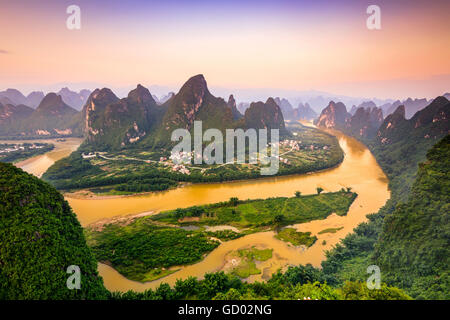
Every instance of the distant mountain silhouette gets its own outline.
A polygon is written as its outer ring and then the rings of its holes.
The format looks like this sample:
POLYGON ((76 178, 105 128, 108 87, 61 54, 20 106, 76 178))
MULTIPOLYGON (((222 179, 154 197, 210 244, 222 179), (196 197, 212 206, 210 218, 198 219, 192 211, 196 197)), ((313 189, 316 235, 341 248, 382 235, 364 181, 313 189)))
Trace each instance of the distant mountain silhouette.
POLYGON ((449 133, 450 105, 449 100, 442 96, 435 98, 428 106, 419 111, 409 120, 405 118, 405 106, 401 105, 395 111, 395 112, 386 117, 384 121, 378 130, 376 138, 376 142, 380 144, 390 144, 410 138, 431 139, 435 139, 449 133))
POLYGON ((61 96, 63 101, 68 105, 77 110, 80 111, 86 102, 91 92, 88 90, 82 90, 78 93, 74 91, 72 91, 66 87, 58 91, 57 94, 61 96))

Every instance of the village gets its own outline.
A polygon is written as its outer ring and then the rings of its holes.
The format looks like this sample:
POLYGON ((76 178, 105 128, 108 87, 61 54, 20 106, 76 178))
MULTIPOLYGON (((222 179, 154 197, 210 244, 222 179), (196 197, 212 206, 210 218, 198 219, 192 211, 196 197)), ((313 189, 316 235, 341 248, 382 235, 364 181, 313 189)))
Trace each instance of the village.
POLYGON ((32 145, 24 144, 0 144, 0 154, 3 153, 10 153, 20 151, 30 150, 37 149, 41 149, 45 147, 44 145, 36 144, 30 144, 32 145))
MULTIPOLYGON (((190 175, 193 170, 200 170, 202 173, 209 169, 203 166, 189 165, 193 162, 195 163, 199 161, 191 161, 194 159, 203 159, 203 164, 209 160, 208 155, 197 154, 193 151, 189 152, 185 151, 180 151, 178 152, 172 152, 170 156, 160 156, 158 160, 141 159, 134 157, 129 157, 124 155, 108 156, 106 152, 96 152, 82 153, 82 158, 87 160, 95 158, 98 158, 111 161, 119 161, 124 160, 144 162, 145 163, 159 165, 166 167, 173 172, 176 172, 185 175, 190 175)), ((303 145, 301 140, 284 139, 277 145, 274 144, 273 147, 277 147, 281 150, 278 155, 269 156, 259 153, 253 154, 253 158, 267 161, 273 158, 277 159, 282 163, 286 165, 291 165, 296 156, 295 152, 320 150, 318 149, 328 150, 328 146, 319 147, 312 144, 310 145, 303 145)), ((234 161, 223 163, 213 163, 219 167, 236 163, 235 158, 234 161)))

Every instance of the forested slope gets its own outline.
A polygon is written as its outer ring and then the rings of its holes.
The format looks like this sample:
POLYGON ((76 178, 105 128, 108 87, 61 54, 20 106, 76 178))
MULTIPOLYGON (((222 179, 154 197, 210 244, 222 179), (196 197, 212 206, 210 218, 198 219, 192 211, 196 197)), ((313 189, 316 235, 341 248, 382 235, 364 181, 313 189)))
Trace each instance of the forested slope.
POLYGON ((0 300, 5 299, 99 299, 107 297, 107 292, 97 272, 97 263, 86 243, 81 226, 68 204, 60 193, 50 185, 10 164, 0 163, 0 300), (69 265, 77 265, 81 271, 81 288, 77 290, 71 290, 67 288, 67 280, 71 275, 66 272, 69 265))

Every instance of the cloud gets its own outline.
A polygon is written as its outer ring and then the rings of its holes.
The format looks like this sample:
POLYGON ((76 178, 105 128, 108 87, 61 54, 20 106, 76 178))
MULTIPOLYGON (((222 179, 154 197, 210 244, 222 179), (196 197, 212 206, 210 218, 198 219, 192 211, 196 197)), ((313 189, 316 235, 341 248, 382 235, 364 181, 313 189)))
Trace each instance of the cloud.
POLYGON ((0 54, 9 54, 10 52, 6 50, 0 49, 0 54))

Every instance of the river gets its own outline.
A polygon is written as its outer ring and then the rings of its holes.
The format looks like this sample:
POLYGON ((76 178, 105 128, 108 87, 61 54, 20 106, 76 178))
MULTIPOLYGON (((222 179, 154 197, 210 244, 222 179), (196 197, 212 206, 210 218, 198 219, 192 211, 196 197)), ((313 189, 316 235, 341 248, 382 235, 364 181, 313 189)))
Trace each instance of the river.
MULTIPOLYGON (((316 187, 321 187, 326 191, 337 191, 344 187, 351 187, 358 195, 346 216, 340 217, 334 214, 323 220, 317 220, 293 226, 300 231, 309 231, 319 239, 308 250, 292 246, 275 238, 272 231, 252 234, 222 244, 206 256, 204 260, 192 265, 181 267, 179 271, 156 281, 141 283, 129 280, 110 267, 100 263, 98 268, 107 288, 112 291, 143 290, 157 287, 162 281, 173 285, 177 279, 192 276, 201 277, 207 272, 219 271, 228 269, 230 252, 252 246, 260 248, 273 248, 273 258, 256 265, 263 273, 251 276, 246 281, 264 280, 279 268, 284 268, 288 265, 294 265, 310 263, 317 267, 325 258, 325 250, 328 250, 354 229, 360 223, 366 221, 366 214, 377 212, 390 196, 387 178, 368 149, 356 140, 337 132, 332 132, 338 137, 340 146, 345 152, 345 159, 338 167, 310 174, 258 179, 254 180, 211 184, 194 184, 163 192, 139 196, 87 199, 66 197, 83 226, 95 221, 116 216, 147 212, 151 212, 229 200, 230 196, 242 199, 250 199, 283 196, 293 196, 297 190, 304 194, 316 193, 316 187), (324 228, 343 228, 335 233, 317 234, 324 228)), ((28 162, 26 169, 34 168, 42 170, 42 166, 28 162)))
POLYGON ((21 168, 27 172, 35 175, 41 177, 44 172, 56 161, 60 159, 64 158, 68 156, 79 147, 83 139, 79 138, 67 138, 65 139, 49 139, 27 140, 0 140, 0 143, 16 144, 21 143, 50 143, 55 145, 55 148, 51 151, 44 154, 33 157, 16 163, 15 165, 21 168))

